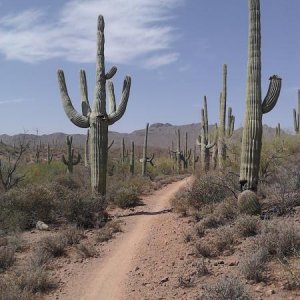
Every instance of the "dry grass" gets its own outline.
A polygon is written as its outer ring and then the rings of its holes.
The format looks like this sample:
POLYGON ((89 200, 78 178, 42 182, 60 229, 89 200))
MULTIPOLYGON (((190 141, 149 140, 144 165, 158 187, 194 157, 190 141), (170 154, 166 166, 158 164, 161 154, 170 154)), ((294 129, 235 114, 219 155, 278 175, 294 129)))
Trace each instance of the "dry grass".
POLYGON ((81 243, 79 244, 78 244, 76 248, 77 248, 78 252, 79 253, 81 257, 86 258, 93 257, 97 255, 97 252, 95 247, 90 243, 81 243))
POLYGON ((15 260, 15 251, 16 251, 14 247, 4 246, 5 247, 0 247, 0 273, 4 271, 14 264, 15 260))

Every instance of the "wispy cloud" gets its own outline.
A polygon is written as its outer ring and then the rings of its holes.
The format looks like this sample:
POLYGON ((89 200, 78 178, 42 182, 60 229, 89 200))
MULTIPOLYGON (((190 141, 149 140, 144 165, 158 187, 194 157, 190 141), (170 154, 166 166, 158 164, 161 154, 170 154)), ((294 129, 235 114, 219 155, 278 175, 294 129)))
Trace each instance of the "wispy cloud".
POLYGON ((4 100, 0 100, 0 105, 9 104, 14 104, 16 103, 27 102, 31 100, 20 98, 16 98, 18 99, 4 100))
POLYGON ((28 62, 36 62, 53 58, 62 58, 74 62, 94 62, 95 54, 96 28, 96 21, 99 14, 104 15, 106 23, 106 59, 110 62, 127 64, 132 63, 149 68, 154 68, 177 61, 179 54, 172 49, 173 43, 179 34, 174 26, 169 25, 173 17, 173 9, 184 4, 185 0, 88 0, 84 1, 78 0, 70 0, 61 8, 56 21, 49 21, 46 11, 32 9, 14 14, 6 15, 0 19, 0 50, 7 59, 28 62))

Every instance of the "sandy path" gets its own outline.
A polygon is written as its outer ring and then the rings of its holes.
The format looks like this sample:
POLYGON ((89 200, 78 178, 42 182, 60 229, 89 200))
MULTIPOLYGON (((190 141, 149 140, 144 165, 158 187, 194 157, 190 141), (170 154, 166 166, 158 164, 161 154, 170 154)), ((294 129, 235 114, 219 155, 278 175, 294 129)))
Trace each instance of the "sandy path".
POLYGON ((143 201, 146 205, 141 207, 140 212, 120 218, 126 222, 123 235, 122 234, 110 244, 109 253, 95 262, 80 274, 70 279, 59 298, 60 299, 104 300, 125 299, 128 288, 129 271, 134 269, 134 264, 137 256, 141 256, 140 250, 149 247, 149 236, 151 239, 151 231, 155 224, 160 224, 164 221, 164 217, 170 207, 169 200, 176 191, 187 184, 192 179, 188 178, 171 184, 156 192, 152 195, 144 198, 143 201))

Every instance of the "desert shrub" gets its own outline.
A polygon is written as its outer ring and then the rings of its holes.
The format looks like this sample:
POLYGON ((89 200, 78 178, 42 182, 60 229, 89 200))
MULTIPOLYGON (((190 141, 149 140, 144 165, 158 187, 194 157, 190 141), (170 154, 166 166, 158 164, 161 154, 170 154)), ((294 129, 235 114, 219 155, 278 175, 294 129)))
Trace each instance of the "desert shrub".
POLYGON ((232 198, 226 198, 225 200, 219 203, 216 207, 214 211, 214 215, 218 216, 220 219, 227 220, 234 220, 238 214, 237 203, 236 199, 232 198))
POLYGON ((19 228, 23 230, 34 227, 37 221, 41 220, 45 222, 52 222, 55 218, 55 196, 52 190, 48 186, 36 185, 31 185, 33 186, 10 190, 1 197, 0 202, 0 228, 7 230, 13 230, 19 228))
POLYGON ((109 228, 105 227, 101 228, 97 231, 96 237, 96 241, 100 243, 105 242, 113 238, 113 234, 111 230, 109 228))
POLYGON ((215 283, 204 287, 204 295, 199 299, 206 300, 248 300, 252 299, 252 298, 247 291, 245 286, 238 278, 232 277, 223 277, 220 279, 215 283))
POLYGON ((260 203, 259 202, 257 196, 254 192, 249 190, 245 190, 239 195, 237 203, 238 209, 240 213, 252 215, 259 214, 261 211, 260 203))
POLYGON ((159 174, 166 175, 170 175, 174 173, 174 165, 173 161, 169 158, 160 158, 155 161, 156 171, 159 174))
POLYGON ((75 180, 74 176, 69 175, 71 174, 67 174, 65 175, 61 175, 56 177, 54 183, 55 183, 60 186, 71 190, 78 189, 80 188, 80 184, 75 180))
POLYGON ((15 260, 15 248, 7 246, 3 246, 5 247, 0 247, 0 273, 5 270, 12 266, 15 260))
POLYGON ((72 245, 79 244, 81 240, 85 237, 83 232, 82 230, 75 227, 70 227, 62 232, 61 235, 68 245, 72 245))
POLYGON ((97 253, 97 252, 94 246, 90 243, 81 243, 76 246, 76 247, 81 257, 85 258, 94 257, 97 253))
POLYGON ((85 228, 97 228, 102 227, 105 223, 107 219, 107 215, 104 210, 106 206, 106 202, 103 198, 91 196, 89 193, 80 193, 72 193, 62 204, 63 214, 67 221, 74 224, 78 227, 85 228))
POLYGON ((300 250, 300 234, 299 227, 291 221, 283 221, 279 222, 273 221, 267 224, 262 228, 262 232, 258 239, 258 243, 261 247, 266 249, 270 255, 273 255, 279 257, 289 256, 294 254, 300 250))
POLYGON ((205 259, 203 258, 199 260, 196 263, 196 275, 199 277, 201 277, 209 274, 210 273, 205 262, 205 259))
POLYGON ((51 281, 47 272, 44 267, 35 267, 29 266, 29 267, 21 271, 18 275, 18 285, 21 291, 32 293, 32 294, 40 292, 44 292, 55 287, 56 285, 51 281))
POLYGON ((197 226, 196 224, 195 230, 196 236, 199 236, 197 237, 202 238, 205 234, 205 228, 202 224, 198 224, 197 226))
POLYGON ((124 187, 120 189, 116 191, 116 192, 112 197, 112 202, 119 207, 123 208, 127 208, 136 206, 140 203, 140 199, 136 190, 134 187, 124 187))
POLYGON ((219 184, 219 179, 211 174, 206 174, 199 179, 193 182, 193 183, 188 190, 188 196, 189 204, 193 207, 200 210, 202 206, 208 204, 212 204, 217 203, 225 199, 229 194, 228 189, 222 185, 219 184))
POLYGON ((52 253, 42 246, 39 246, 35 248, 31 256, 30 261, 31 266, 36 267, 41 267, 47 264, 53 257, 52 253))
POLYGON ((235 227, 236 228, 234 228, 239 235, 243 237, 247 237, 256 235, 258 233, 259 227, 259 220, 257 217, 253 216, 246 215, 242 215, 236 220, 235 227))
POLYGON ((224 220, 219 217, 218 217, 213 214, 211 214, 204 218, 199 222, 199 225, 204 227, 205 228, 215 228, 219 227, 219 226, 224 224, 224 220))
POLYGON ((219 227, 215 234, 213 243, 218 251, 220 251, 220 252, 225 250, 230 249, 234 242, 234 236, 233 231, 231 228, 227 227, 221 227, 220 229, 219 227))
POLYGON ((249 280, 253 280, 257 282, 259 282, 263 280, 263 273, 265 269, 265 265, 267 260, 268 255, 268 251, 264 248, 258 248, 260 249, 253 250, 248 253, 244 256, 240 265, 240 269, 245 278, 249 280))
POLYGON ((54 236, 52 237, 47 237, 43 238, 40 242, 41 252, 47 253, 51 256, 53 257, 57 257, 61 256, 65 254, 65 250, 67 243, 67 241, 61 236, 54 236))
POLYGON ((195 245, 195 247, 196 255, 200 257, 205 257, 207 258, 214 257, 216 256, 216 252, 213 246, 210 244, 206 242, 202 242, 195 245))

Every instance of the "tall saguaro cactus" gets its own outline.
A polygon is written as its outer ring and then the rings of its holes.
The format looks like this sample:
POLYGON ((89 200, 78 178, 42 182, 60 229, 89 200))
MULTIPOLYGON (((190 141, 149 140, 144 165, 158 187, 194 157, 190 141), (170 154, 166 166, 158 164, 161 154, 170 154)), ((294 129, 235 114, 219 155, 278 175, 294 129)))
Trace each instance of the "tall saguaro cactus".
POLYGON ((210 143, 209 139, 208 130, 208 120, 207 101, 206 96, 204 96, 204 106, 201 110, 201 122, 200 135, 198 138, 196 142, 200 147, 200 156, 201 166, 203 171, 208 171, 210 166, 210 155, 209 150, 213 147, 215 146, 215 142, 211 143, 210 143))
POLYGON ((218 127, 217 123, 215 123, 214 136, 215 146, 213 147, 212 156, 212 168, 214 171, 217 167, 218 153, 218 148, 217 144, 218 138, 218 127))
POLYGON ((53 153, 51 153, 51 151, 49 143, 47 145, 47 161, 48 165, 50 165, 52 161, 53 157, 53 153))
MULTIPOLYGON (((109 81, 117 72, 117 69, 114 65, 106 74, 105 69, 104 42, 104 20, 101 14, 98 18, 97 43, 96 72, 96 84, 93 105, 90 107, 88 100, 82 102, 82 107, 83 113, 81 114, 75 110, 69 97, 65 81, 63 70, 58 70, 58 78, 62 103, 66 114, 70 120, 77 126, 83 128, 89 128, 89 153, 91 172, 91 186, 94 193, 106 194, 107 159, 108 157, 108 126, 113 124, 119 120, 125 112, 129 96, 131 83, 131 78, 127 75, 124 80, 121 102, 117 109, 116 105, 113 82, 109 81), (110 110, 107 114, 106 107, 106 83, 108 88, 110 103, 110 110)), ((87 96, 87 89, 85 77, 85 72, 81 70, 80 74, 81 90, 83 91, 84 97, 87 96)))
POLYGON ((63 154, 62 158, 62 162, 67 166, 67 169, 68 173, 73 173, 73 166, 76 165, 80 162, 81 158, 79 152, 77 158, 75 158, 74 149, 72 149, 72 143, 73 139, 72 136, 67 136, 67 140, 66 138, 67 144, 67 160, 63 154))
POLYGON ((222 91, 220 95, 219 116, 219 122, 218 131, 219 129, 218 136, 218 164, 220 169, 224 168, 223 167, 223 162, 225 161, 226 157, 225 131, 226 114, 227 88, 227 66, 225 63, 223 66, 223 80, 222 91))
POLYGON ((300 123, 300 90, 298 90, 298 106, 297 110, 299 111, 296 111, 296 109, 293 109, 294 124, 294 128, 296 133, 299 134, 300 130, 299 131, 300 125, 299 127, 300 123))
POLYGON ((266 96, 262 103, 261 90, 261 37, 260 14, 260 0, 248 0, 249 14, 248 56, 247 75, 246 104, 243 133, 240 172, 240 177, 239 179, 242 190, 257 190, 262 141, 262 115, 271 111, 275 106, 279 97, 281 86, 281 78, 275 75, 270 78, 270 85, 266 96))

